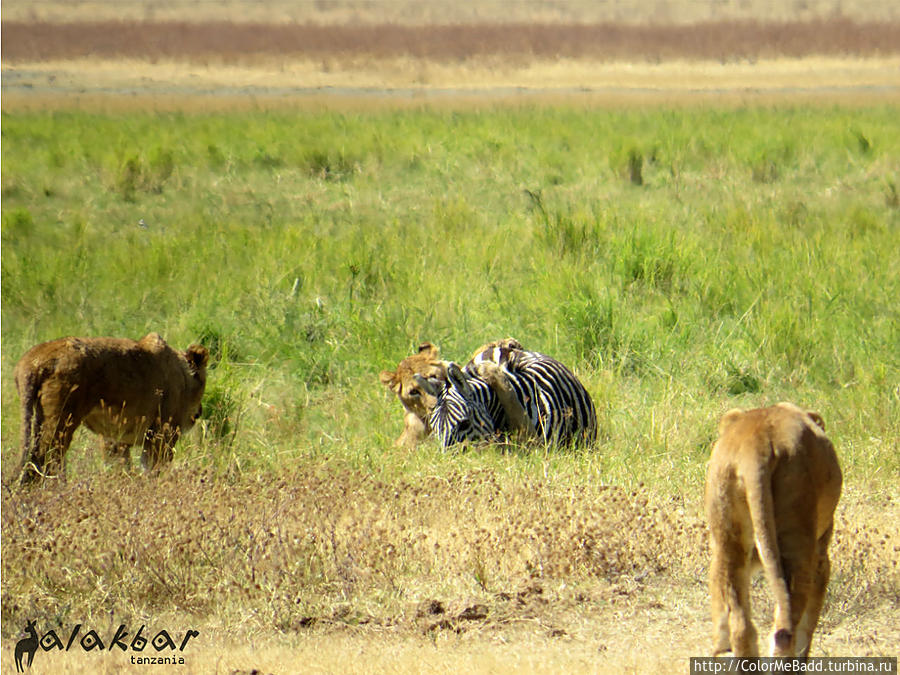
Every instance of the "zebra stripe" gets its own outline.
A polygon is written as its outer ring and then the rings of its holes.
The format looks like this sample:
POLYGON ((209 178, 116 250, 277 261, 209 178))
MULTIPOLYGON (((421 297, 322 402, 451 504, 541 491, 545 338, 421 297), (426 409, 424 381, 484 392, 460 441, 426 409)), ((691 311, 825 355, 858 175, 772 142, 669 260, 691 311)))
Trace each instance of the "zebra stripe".
POLYGON ((564 365, 552 357, 536 352, 519 349, 493 348, 478 355, 466 366, 470 373, 482 360, 493 360, 501 366, 533 426, 546 443, 568 444, 574 441, 589 443, 595 441, 597 429, 596 410, 589 394, 575 375, 564 365))
POLYGON ((554 444, 591 443, 596 439, 597 425, 596 410, 589 394, 574 374, 556 359, 539 353, 503 346, 496 346, 475 355, 462 372, 462 378, 472 392, 466 394, 463 386, 449 378, 443 389, 437 396, 438 401, 431 418, 431 426, 445 447, 456 442, 485 440, 510 430, 510 425, 494 390, 476 374, 478 363, 492 361, 501 367, 533 427, 545 442, 554 444), (491 421, 490 427, 486 425, 487 416, 491 421))

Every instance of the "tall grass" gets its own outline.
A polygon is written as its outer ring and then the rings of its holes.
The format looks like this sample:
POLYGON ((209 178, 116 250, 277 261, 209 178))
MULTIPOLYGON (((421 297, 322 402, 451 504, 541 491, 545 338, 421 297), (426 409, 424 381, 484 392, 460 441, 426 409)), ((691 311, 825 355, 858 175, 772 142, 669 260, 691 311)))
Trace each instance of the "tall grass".
MULTIPOLYGON (((729 407, 790 399, 821 409, 852 476, 897 477, 900 400, 898 357, 898 215, 895 192, 900 136, 891 106, 858 109, 799 107, 720 110, 586 110, 570 108, 189 114, 4 114, 2 359, 5 374, 29 344, 67 334, 138 336, 155 329, 179 346, 200 339, 214 350, 207 429, 182 443, 186 461, 207 463, 225 437, 242 465, 301 457, 315 447, 358 461, 363 454, 382 467, 395 461, 388 442, 400 424, 395 405, 375 377, 425 338, 440 344, 446 357, 461 360, 481 341, 511 335, 570 364, 585 381, 601 412, 599 452, 615 480, 667 480, 674 489, 697 486, 716 416, 729 407), (635 157, 641 157, 641 181, 634 181, 635 157)), ((3 379, 3 458, 14 458, 19 414, 9 376, 3 379)))

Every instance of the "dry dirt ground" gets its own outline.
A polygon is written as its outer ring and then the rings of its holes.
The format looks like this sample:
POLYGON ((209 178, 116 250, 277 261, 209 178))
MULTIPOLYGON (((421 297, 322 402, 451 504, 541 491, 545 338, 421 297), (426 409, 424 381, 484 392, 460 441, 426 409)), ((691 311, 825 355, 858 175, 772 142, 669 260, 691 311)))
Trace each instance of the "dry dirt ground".
POLYGON ((115 2, 103 0, 4 0, 3 5, 4 20, 80 21, 85 19, 227 21, 261 23, 382 24, 418 25, 432 23, 484 23, 504 21, 558 23, 632 23, 651 22, 683 24, 719 20, 761 20, 768 21, 807 20, 838 15, 859 20, 880 21, 900 19, 900 5, 882 0, 792 0, 777 3, 770 0, 667 0, 663 2, 630 2, 619 0, 459 0, 453 2, 434 2, 427 0, 322 0, 303 2, 292 0, 134 0, 115 2))
MULTIPOLYGON (((273 635, 241 635, 239 626, 224 627, 215 637, 198 637, 197 647, 186 649, 184 665, 170 666, 167 672, 240 675, 255 673, 585 673, 687 673, 690 657, 708 654, 709 622, 706 612, 707 599, 702 583, 690 588, 668 588, 662 580, 645 585, 632 580, 597 592, 595 596, 567 593, 565 589, 544 589, 537 585, 484 602, 455 602, 438 607, 439 614, 424 606, 416 617, 417 630, 382 625, 349 627, 339 622, 326 622, 302 632, 273 635)), ((865 617, 835 617, 833 612, 825 616, 814 646, 816 655, 895 655, 900 639, 900 614, 894 607, 873 608, 865 617)), ((32 673, 113 673, 142 672, 141 667, 130 663, 130 655, 116 652, 99 655, 78 650, 68 653, 38 654, 32 673)), ((3 673, 12 672, 12 641, 3 646, 3 673)), ((759 602, 764 599, 758 587, 756 620, 764 622, 759 602)))
MULTIPOLYGON (((65 636, 78 620, 95 629, 108 646, 118 624, 149 622, 181 634, 190 627, 201 631, 172 672, 237 674, 270 673, 687 673, 690 656, 708 655, 711 641, 706 584, 705 530, 698 504, 645 492, 593 486, 562 490, 544 481, 507 484, 490 471, 422 481, 381 483, 359 473, 318 474, 301 471, 286 478, 252 477, 232 483, 184 474, 165 476, 151 486, 144 481, 83 481, 63 489, 18 495, 3 488, 3 673, 12 673, 16 632, 37 615, 41 633, 58 621, 65 636), (80 522, 100 523, 81 536, 80 522)), ((900 606, 897 601, 900 504, 888 494, 875 495, 847 486, 838 509, 832 555, 834 570, 828 601, 812 647, 817 656, 893 656, 900 641, 900 606)), ((30 673, 143 673, 133 651, 86 652, 77 646, 69 652, 40 652, 30 673)), ((761 578, 751 590, 756 623, 761 634, 768 632, 772 600, 761 578)))
MULTIPOLYGON (((667 588, 664 581, 646 585, 636 582, 620 584, 595 597, 567 595, 564 589, 525 589, 507 599, 506 594, 489 603, 457 603, 444 606, 441 614, 432 615, 422 608, 419 631, 380 625, 351 627, 337 622, 315 626, 304 632, 279 635, 241 635, 238 626, 229 626, 214 637, 197 637, 197 647, 186 649, 184 665, 171 666, 169 672, 206 674, 297 673, 687 673, 690 657, 707 655, 709 642, 705 592, 701 585, 688 589, 667 588), (503 606, 515 607, 504 617, 503 606)), ((842 619, 826 615, 823 629, 816 634, 815 655, 897 654, 895 645, 900 644, 900 613, 887 607, 873 609, 868 617, 842 619), (871 633, 872 615, 882 611, 876 631, 871 633)), ((130 662, 131 653, 86 653, 77 649, 69 653, 37 654, 32 673, 110 673, 143 672, 130 662)), ((3 648, 3 673, 13 672, 11 640, 3 648)))
MULTIPOLYGON (((900 19, 871 12, 866 4, 842 7, 842 15, 827 14, 821 2, 804 2, 815 18, 788 21, 764 12, 763 2, 726 3, 730 12, 695 24, 584 23, 587 3, 518 2, 502 23, 463 23, 471 18, 462 10, 477 3, 461 3, 459 13, 433 17, 445 23, 402 24, 397 3, 319 2, 323 9, 311 23, 256 23, 252 11, 259 3, 203 3, 221 10, 215 20, 205 23, 182 3, 141 0, 124 7, 147 9, 144 18, 100 12, 96 3, 46 0, 35 7, 16 1, 5 3, 1 34, 3 108, 95 105, 144 108, 200 108, 312 103, 317 106, 439 103, 469 101, 575 101, 591 103, 698 102, 823 99, 846 101, 896 99, 900 90, 900 19), (338 9, 369 12, 350 23, 333 23, 338 9), (758 11, 755 19, 743 18, 736 5, 758 11), (566 9, 569 13, 550 20, 541 11, 566 9)), ((685 21, 700 3, 671 2, 685 21)))

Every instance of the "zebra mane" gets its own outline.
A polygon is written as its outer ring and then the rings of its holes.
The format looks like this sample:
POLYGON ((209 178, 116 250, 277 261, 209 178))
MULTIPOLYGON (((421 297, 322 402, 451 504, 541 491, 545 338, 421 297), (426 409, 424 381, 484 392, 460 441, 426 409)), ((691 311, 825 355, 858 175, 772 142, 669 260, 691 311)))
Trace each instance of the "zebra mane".
POLYGON ((503 366, 515 360, 516 354, 525 351, 519 341, 513 338, 506 338, 506 339, 494 341, 482 346, 470 359, 465 368, 468 373, 473 375, 477 373, 477 365, 483 362, 492 362, 498 365, 503 366))

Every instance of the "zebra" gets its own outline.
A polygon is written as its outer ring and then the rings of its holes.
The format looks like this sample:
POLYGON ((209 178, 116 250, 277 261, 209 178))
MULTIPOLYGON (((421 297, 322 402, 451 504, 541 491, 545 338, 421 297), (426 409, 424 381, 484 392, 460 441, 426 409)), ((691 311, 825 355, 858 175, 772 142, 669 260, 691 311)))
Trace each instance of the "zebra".
POLYGON ((449 364, 447 382, 429 381, 430 391, 438 399, 430 419, 431 427, 445 447, 459 442, 489 440, 500 435, 521 432, 553 444, 591 443, 596 439, 597 427, 596 410, 589 394, 573 373, 559 361, 541 353, 522 349, 517 341, 508 339, 483 346, 461 370, 456 364, 449 364))
POLYGON ((477 374, 473 375, 465 372, 455 362, 447 362, 446 380, 435 378, 425 378, 418 374, 413 375, 420 387, 437 399, 436 405, 431 413, 429 421, 431 429, 440 440, 444 447, 460 443, 490 440, 496 437, 504 416, 501 409, 500 400, 486 380, 477 374))

